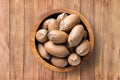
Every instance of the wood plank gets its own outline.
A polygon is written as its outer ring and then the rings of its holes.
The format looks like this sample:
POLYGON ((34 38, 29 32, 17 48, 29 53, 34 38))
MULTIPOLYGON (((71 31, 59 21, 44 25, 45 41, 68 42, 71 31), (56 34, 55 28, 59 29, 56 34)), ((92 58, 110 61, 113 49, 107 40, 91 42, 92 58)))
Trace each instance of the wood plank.
POLYGON ((120 65, 119 63, 120 59, 119 55, 120 45, 119 47, 120 42, 119 40, 120 38, 118 37, 120 33, 119 26, 120 26, 119 21, 120 23, 120 9, 117 9, 120 4, 120 1, 116 0, 115 1, 111 0, 112 1, 103 1, 102 4, 103 8, 102 21, 103 25, 102 23, 102 33, 106 33, 102 35, 103 42, 102 46, 103 50, 103 79, 106 80, 118 80, 120 77, 120 65))
POLYGON ((25 38, 24 36, 25 42, 25 46, 24 50, 25 48, 24 61, 24 80, 38 80, 38 62, 34 56, 31 51, 29 39, 30 37, 30 32, 34 24, 37 22, 38 18, 38 0, 30 0, 32 1, 28 0, 25 0, 25 19, 24 17, 25 21, 25 31, 24 29, 25 33, 25 38))
MULTIPOLYGON (((53 5, 54 3, 53 8, 53 9, 64 8, 66 8, 66 5, 67 1, 63 0, 53 0, 53 5)), ((53 80, 66 80, 67 79, 67 75, 65 71, 64 73, 62 72, 53 72, 53 80)))
POLYGON ((53 9, 64 8, 66 8, 67 4, 67 1, 65 0, 53 0, 53 5, 54 3, 53 8, 53 9))
POLYGON ((24 46, 24 0, 10 0, 10 80, 23 80, 23 62, 24 46))
POLYGON ((53 80, 66 80, 67 77, 66 72, 53 72, 53 80))
POLYGON ((102 40, 102 34, 103 36, 102 31, 102 8, 103 10, 102 5, 102 1, 94 0, 94 11, 95 25, 94 29, 95 41, 95 50, 94 48, 95 52, 95 80, 102 80, 103 78, 103 65, 102 67, 103 61, 103 57, 102 48, 103 50, 102 45, 103 41, 102 40))
POLYGON ((45 13, 48 11, 53 9, 53 1, 51 0, 52 1, 46 0, 42 1, 44 0, 38 0, 39 5, 38 3, 39 7, 38 12, 39 10, 38 14, 39 12, 39 17, 40 17, 45 13))
POLYGON ((0 0, 0 80, 9 80, 9 0, 0 0))
POLYGON ((79 13, 81 9, 81 0, 76 0, 72 1, 66 0, 66 8, 78 11, 79 13))
MULTIPOLYGON (((38 75, 38 80, 52 80, 52 71, 40 64, 38 64, 38 73, 39 77, 38 75)), ((39 0, 38 4, 39 2, 38 6, 39 4, 39 10, 38 8, 39 13, 38 11, 38 15, 40 18, 43 14, 52 9, 52 5, 53 5, 52 1, 46 0, 42 1, 44 0, 39 0)))
MULTIPOLYGON (((81 3, 80 5, 81 1, 82 0, 77 0, 71 1, 67 0, 66 5, 67 8, 80 12, 81 7, 81 3)), ((80 80, 81 75, 80 74, 80 67, 75 70, 68 72, 67 73, 67 80, 80 80)))
POLYGON ((81 80, 80 77, 81 79, 80 71, 80 67, 72 71, 68 72, 67 73, 67 80, 81 80))
MULTIPOLYGON (((113 67, 110 67, 110 72, 109 72, 111 76, 112 74, 112 79, 110 80, 118 80, 116 79, 120 80, 120 64, 117 63, 120 63, 120 45, 119 47, 120 43, 120 36, 119 38, 120 34, 120 8, 118 8, 120 5, 120 0, 112 0, 110 4, 111 4, 110 7, 111 11, 110 9, 111 15, 110 13, 111 17, 111 19, 112 25, 111 23, 112 28, 111 28, 113 35, 112 33, 113 45, 114 45, 111 50, 113 51, 112 62, 111 62, 113 66, 113 67)), ((109 65, 111 66, 111 64, 109 65)))
MULTIPOLYGON (((95 75, 94 77, 95 73, 94 74, 95 63, 95 59, 94 52, 87 61, 87 62, 82 65, 81 64, 80 72, 81 76, 81 80, 94 80, 95 75)), ((81 14, 87 18, 91 25, 93 30, 94 30, 94 5, 93 0, 81 0, 81 14)))

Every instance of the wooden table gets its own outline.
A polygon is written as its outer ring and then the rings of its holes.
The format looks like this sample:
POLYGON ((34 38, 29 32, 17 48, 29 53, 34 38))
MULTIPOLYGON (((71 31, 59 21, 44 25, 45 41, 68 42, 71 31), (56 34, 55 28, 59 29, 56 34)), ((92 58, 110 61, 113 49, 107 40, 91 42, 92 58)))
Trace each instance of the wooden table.
POLYGON ((0 0, 0 80, 120 80, 120 0, 0 0), (94 30, 95 40, 95 47, 94 52, 86 63, 82 65, 77 69, 73 71, 65 73, 62 73, 54 72, 46 68, 39 63, 38 62, 35 58, 31 51, 29 41, 30 30, 41 15, 52 9, 56 9, 58 8, 67 8, 75 10, 79 12, 86 17, 92 26, 93 30, 94 30))

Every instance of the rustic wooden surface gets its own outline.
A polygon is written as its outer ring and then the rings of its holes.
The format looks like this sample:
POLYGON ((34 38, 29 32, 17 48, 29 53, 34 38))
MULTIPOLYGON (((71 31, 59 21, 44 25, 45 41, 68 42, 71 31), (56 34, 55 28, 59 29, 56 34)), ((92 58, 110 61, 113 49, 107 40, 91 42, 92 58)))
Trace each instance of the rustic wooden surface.
POLYGON ((120 80, 120 28, 120 0, 67 0, 0 0, 0 80, 120 80), (95 47, 94 52, 91 56, 89 60, 79 68, 76 70, 70 72, 64 73, 62 73, 54 72, 46 68, 37 62, 31 51, 29 43, 29 36, 31 28, 35 23, 41 15, 52 9, 56 9, 59 8, 67 8, 75 10, 83 14, 88 20, 92 26, 93 30, 94 30, 95 40, 95 47))

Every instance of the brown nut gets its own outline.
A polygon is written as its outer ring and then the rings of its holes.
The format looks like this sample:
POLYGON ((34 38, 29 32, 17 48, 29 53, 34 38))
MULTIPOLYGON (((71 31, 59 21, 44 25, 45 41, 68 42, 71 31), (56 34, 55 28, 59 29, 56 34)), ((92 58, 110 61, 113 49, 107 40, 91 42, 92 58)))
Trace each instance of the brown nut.
POLYGON ((48 29, 48 24, 50 19, 48 19, 44 21, 42 28, 44 29, 48 29))
POLYGON ((78 45, 81 41, 84 35, 84 29, 82 25, 76 25, 72 30, 69 35, 68 38, 68 42, 70 46, 70 47, 74 47, 78 45))
POLYGON ((48 35, 49 40, 53 42, 54 43, 63 43, 67 41, 68 35, 68 34, 62 31, 57 30, 53 30, 49 32, 48 35))
POLYGON ((51 62, 54 66, 59 67, 63 67, 67 66, 68 62, 67 63, 67 59, 58 58, 56 57, 52 57, 51 60, 51 62))
POLYGON ((58 21, 52 18, 50 19, 49 20, 48 27, 48 31, 54 30, 58 30, 59 29, 59 25, 58 21))
POLYGON ((45 29, 41 29, 39 30, 38 30, 36 34, 36 38, 39 42, 43 43, 47 41, 48 39, 47 35, 48 31, 45 29))
POLYGON ((45 59, 49 60, 51 56, 50 56, 41 43, 40 45, 39 43, 38 48, 39 53, 41 56, 42 57, 45 59))
POLYGON ((65 13, 61 13, 63 14, 58 15, 57 20, 59 23, 66 17, 69 16, 65 13))
POLYGON ((84 30, 84 37, 83 35, 84 39, 86 39, 88 35, 86 30, 84 30))
POLYGON ((78 55, 83 56, 87 54, 90 50, 90 42, 88 40, 84 40, 81 44, 77 46, 75 50, 78 55))
POLYGON ((59 45, 55 44, 51 41, 49 41, 45 43, 44 46, 48 53, 54 56, 59 57, 65 57, 69 55, 70 53, 65 45, 59 45))
POLYGON ((76 14, 72 14, 68 16, 61 21, 60 26, 60 30, 68 32, 71 30, 72 30, 73 27, 80 22, 80 17, 76 14))
POLYGON ((70 54, 70 56, 68 58, 68 63, 73 66, 76 66, 80 64, 81 60, 80 56, 79 56, 75 53, 74 53, 70 54))

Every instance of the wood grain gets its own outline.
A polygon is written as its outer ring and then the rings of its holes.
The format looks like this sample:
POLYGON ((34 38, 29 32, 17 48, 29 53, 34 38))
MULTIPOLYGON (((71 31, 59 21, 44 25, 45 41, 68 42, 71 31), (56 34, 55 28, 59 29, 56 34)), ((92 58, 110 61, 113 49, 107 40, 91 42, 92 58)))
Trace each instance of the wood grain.
POLYGON ((9 0, 0 0, 0 80, 9 80, 9 63, 10 65, 9 60, 9 0))
POLYGON ((111 1, 110 9, 111 8, 110 12, 111 14, 110 13, 111 19, 111 23, 112 21, 111 27, 111 31, 112 29, 111 33, 113 41, 112 42, 113 45, 111 50, 113 50, 113 53, 111 54, 113 54, 111 63, 112 63, 113 66, 112 67, 110 63, 110 72, 109 72, 112 77, 111 76, 112 79, 110 80, 114 79, 113 80, 119 79, 117 80, 120 80, 120 64, 118 64, 120 61, 120 45, 119 47, 120 43, 120 36, 119 38, 120 34, 120 28, 119 30, 120 26, 120 22, 119 24, 120 20, 120 14, 119 16, 120 12, 120 11, 119 7, 117 11, 117 7, 120 5, 120 1, 118 0, 114 0, 116 1, 111 1))
POLYGON ((24 0, 19 0, 21 1, 17 0, 10 0, 10 80, 23 80, 23 62, 24 46, 24 0))
POLYGON ((24 47, 25 53, 23 56, 24 60, 24 80, 38 80, 38 63, 34 56, 33 55, 31 51, 30 46, 29 39, 32 26, 33 26, 38 19, 38 0, 30 0, 32 1, 28 0, 25 0, 25 5, 24 3, 25 7, 25 15, 24 13, 25 17, 24 15, 25 25, 25 31, 24 29, 25 34, 23 35, 25 35, 24 40, 25 38, 24 42, 25 41, 24 47))
POLYGON ((72 1, 68 0, 0 0, 0 31, 0 80, 120 80, 120 63, 119 65, 120 59, 120 28, 120 0, 76 0, 72 1), (81 66, 78 70, 70 71, 72 72, 62 73, 54 72, 46 68, 37 62, 32 53, 30 48, 29 41, 27 41, 27 38, 29 38, 30 31, 32 27, 37 20, 43 14, 52 9, 56 9, 59 8, 67 8, 75 10, 81 12, 88 20, 91 24, 94 31, 95 39, 95 46, 94 53, 86 63, 81 66))
POLYGON ((104 13, 102 15, 102 33, 104 33, 106 34, 103 34, 102 38, 103 44, 102 43, 103 53, 103 79, 106 80, 115 80, 119 79, 120 75, 119 74, 120 68, 119 70, 120 66, 119 64, 118 64, 120 60, 119 54, 119 50, 120 46, 117 45, 120 43, 120 40, 119 42, 117 38, 116 40, 118 34, 120 34, 120 30, 117 28, 120 26, 118 22, 120 21, 119 18, 120 20, 120 16, 117 15, 120 13, 120 9, 117 10, 115 6, 119 6, 120 1, 116 0, 115 1, 109 0, 111 1, 103 1, 102 4, 102 8, 104 9, 102 9, 104 13), (107 60, 106 58, 107 56, 107 60), (106 26, 108 27, 105 27, 106 26))
POLYGON ((67 73, 67 80, 81 80, 80 69, 80 67, 72 71, 68 72, 67 73))
MULTIPOLYGON (((81 65, 80 72, 81 76, 81 80, 94 80, 95 74, 94 72, 95 64, 94 51, 93 53, 90 58, 89 58, 85 64, 81 65)), ((81 0, 81 14, 83 14, 88 20, 92 26, 93 31, 94 29, 94 4, 93 0, 81 0)))
POLYGON ((102 80, 103 78, 103 68, 102 63, 103 65, 103 59, 102 61, 103 57, 102 49, 103 51, 102 44, 102 16, 101 18, 102 14, 102 2, 100 1, 95 0, 94 3, 95 3, 94 6, 94 17, 95 21, 94 19, 95 23, 94 25, 95 25, 94 29, 95 37, 95 44, 96 46, 94 50, 95 50, 95 67, 96 65, 95 70, 95 80, 102 80), (99 40, 101 43, 100 45, 98 42, 99 40))

